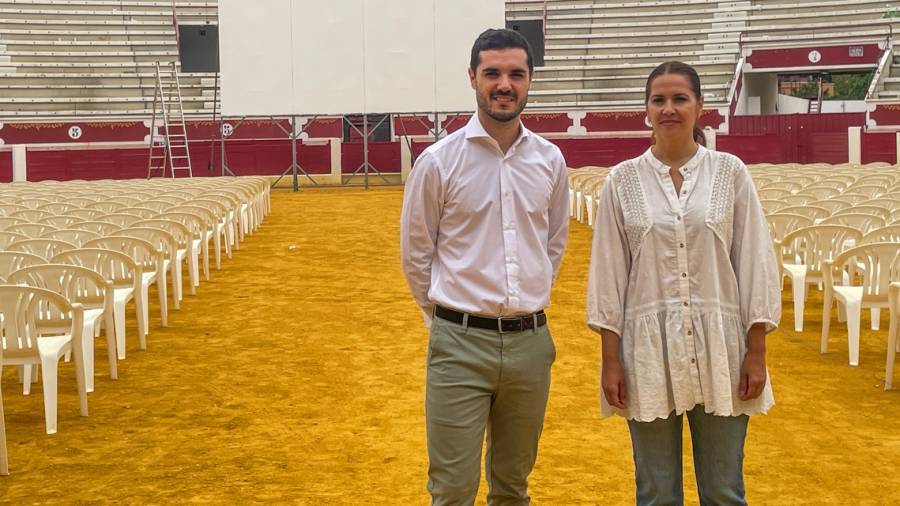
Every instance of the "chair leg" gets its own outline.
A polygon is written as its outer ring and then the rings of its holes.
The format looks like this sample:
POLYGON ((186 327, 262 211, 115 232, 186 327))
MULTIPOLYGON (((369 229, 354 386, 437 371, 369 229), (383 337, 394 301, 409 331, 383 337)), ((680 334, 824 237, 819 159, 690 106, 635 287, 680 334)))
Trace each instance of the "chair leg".
POLYGON ((85 320, 83 325, 82 344, 83 367, 84 371, 85 387, 86 392, 94 392, 94 331, 95 323, 85 320))
POLYGON ((5 421, 3 409, 2 392, 0 392, 0 476, 5 476, 9 475, 8 465, 7 446, 5 430, 5 421))
POLYGON ((42 361, 42 375, 46 433, 54 435, 57 431, 57 376, 58 360, 54 357, 41 357, 42 361))
POLYGON ((190 291, 191 295, 196 295, 196 289, 199 285, 199 260, 200 252, 194 249, 192 245, 188 251, 189 257, 189 263, 190 291))
POLYGON ((114 317, 112 311, 108 309, 105 313, 105 334, 107 345, 108 358, 110 373, 110 378, 114 380, 118 379, 117 374, 117 364, 116 341, 114 329, 114 317))
POLYGON ((898 344, 898 334, 900 334, 900 315, 893 315, 892 313, 890 320, 888 339, 885 375, 885 390, 888 390, 892 388, 892 382, 894 365, 898 344))
POLYGON ((33 373, 32 364, 26 364, 21 366, 20 366, 23 388, 23 395, 30 395, 31 391, 31 386, 33 373))
POLYGON ((870 316, 871 330, 880 330, 880 321, 881 315, 880 308, 870 308, 870 316))
MULTIPOLYGON (((832 297, 832 290, 826 289, 824 296, 822 322, 822 330, 820 342, 820 353, 824 354, 828 352, 828 339, 830 331, 830 322, 833 303, 832 297)), ((841 306, 840 302, 838 302, 838 306, 841 306)))
POLYGON ((848 341, 849 362, 851 366, 858 366, 859 360, 859 345, 860 333, 861 305, 860 301, 848 301, 846 305, 847 315, 848 341))
POLYGON ((795 331, 802 332, 803 327, 806 287, 806 282, 805 275, 799 275, 792 279, 792 283, 795 323, 795 331))
MULTIPOLYGON (((121 360, 126 358, 126 344, 125 333, 126 329, 125 322, 125 309, 126 303, 123 301, 116 301, 114 304, 114 316, 115 338, 116 346, 118 357, 121 360)), ((139 301, 136 300, 136 304, 138 308, 138 313, 140 316, 141 313, 139 301)))

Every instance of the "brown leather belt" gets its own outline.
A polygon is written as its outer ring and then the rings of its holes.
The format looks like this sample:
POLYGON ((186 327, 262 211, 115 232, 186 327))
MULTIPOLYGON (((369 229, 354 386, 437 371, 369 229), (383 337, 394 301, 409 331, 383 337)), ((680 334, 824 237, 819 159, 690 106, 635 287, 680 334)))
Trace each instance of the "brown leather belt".
MULTIPOLYGON (((489 318, 468 314, 467 326, 496 331, 501 333, 516 332, 542 327, 547 324, 547 317, 543 310, 531 314, 522 316, 508 316, 496 318, 489 318)), ((437 305, 435 308, 434 316, 460 325, 464 324, 466 313, 457 311, 437 305)))

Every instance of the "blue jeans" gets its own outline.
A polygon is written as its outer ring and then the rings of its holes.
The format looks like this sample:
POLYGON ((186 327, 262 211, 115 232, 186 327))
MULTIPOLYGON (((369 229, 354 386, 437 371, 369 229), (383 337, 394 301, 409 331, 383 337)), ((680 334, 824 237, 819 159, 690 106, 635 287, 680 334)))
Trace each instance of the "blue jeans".
MULTIPOLYGON (((746 505, 742 466, 744 453, 743 449, 749 419, 747 415, 736 416, 716 416, 705 413, 703 405, 699 405, 687 412, 690 428, 697 485, 701 506, 746 505)), ((667 419, 657 419, 651 422, 628 421, 633 446, 636 480, 636 505, 641 506, 661 506, 680 505, 684 504, 682 461, 683 416, 672 412, 667 419)))

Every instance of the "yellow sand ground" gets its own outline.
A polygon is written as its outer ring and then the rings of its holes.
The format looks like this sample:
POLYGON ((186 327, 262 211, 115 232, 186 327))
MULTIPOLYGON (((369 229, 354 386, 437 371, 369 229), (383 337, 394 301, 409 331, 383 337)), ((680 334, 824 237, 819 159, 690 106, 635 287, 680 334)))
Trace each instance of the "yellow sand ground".
MULTIPOLYGON (((103 339, 98 340, 96 392, 90 395, 90 417, 79 418, 72 364, 61 365, 58 435, 44 435, 41 386, 23 398, 13 367, 4 368, 2 382, 12 475, 0 479, 0 502, 7 504, 58 503, 85 504, 201 504, 426 505, 423 388, 427 333, 407 292, 398 263, 398 222, 402 193, 397 189, 374 190, 279 192, 273 196, 274 210, 262 228, 193 296, 187 296, 165 330, 153 316, 148 351, 138 351, 132 321, 127 359, 119 365, 119 381, 108 380, 103 339)), ((745 466, 749 503, 756 505, 884 505, 900 503, 900 390, 883 392, 887 313, 880 332, 863 330, 860 367, 848 366, 845 326, 833 322, 830 355, 818 353, 822 298, 815 290, 810 298, 805 333, 794 332, 788 291, 783 326, 769 338, 769 364, 778 405, 769 414, 752 419, 745 466)), ((549 313, 558 353, 541 452, 530 483, 534 505, 633 505, 633 470, 626 426, 621 418, 598 418, 598 338, 584 326, 585 284, 590 245, 589 228, 573 222, 569 246, 549 313)), ((688 504, 696 504, 688 447, 685 453, 688 504)))

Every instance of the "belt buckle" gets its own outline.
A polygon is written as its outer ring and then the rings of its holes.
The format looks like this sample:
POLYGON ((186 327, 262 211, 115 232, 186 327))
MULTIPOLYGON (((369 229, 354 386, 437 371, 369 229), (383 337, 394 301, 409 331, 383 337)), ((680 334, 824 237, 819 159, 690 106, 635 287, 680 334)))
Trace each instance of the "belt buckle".
POLYGON ((522 322, 522 318, 517 316, 512 317, 502 317, 498 318, 498 331, 501 333, 520 331, 523 327, 522 322), (518 328, 514 328, 509 330, 505 330, 503 324, 505 322, 514 323, 518 322, 518 328))

